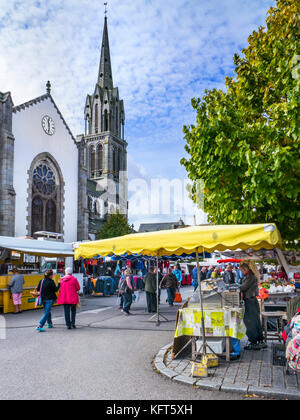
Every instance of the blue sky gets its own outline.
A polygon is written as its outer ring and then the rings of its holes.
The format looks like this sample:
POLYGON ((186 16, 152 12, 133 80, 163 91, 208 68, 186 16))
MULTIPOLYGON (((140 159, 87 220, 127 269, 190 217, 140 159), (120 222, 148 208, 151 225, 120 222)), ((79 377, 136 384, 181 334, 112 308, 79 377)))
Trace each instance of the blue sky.
MULTIPOLYGON (((146 179, 154 178, 183 179, 187 177, 185 170, 180 164, 180 160, 185 154, 182 127, 195 122, 195 114, 190 104, 193 97, 202 97, 205 89, 224 88, 224 76, 233 74, 233 55, 247 46, 247 40, 252 31, 265 24, 267 10, 274 4, 273 0, 170 0, 110 0, 108 7, 108 22, 114 85, 119 87, 120 96, 125 101, 126 123, 125 131, 128 144, 128 158, 129 180, 135 177, 146 179)), ((102 2, 86 0, 0 0, 0 92, 11 91, 15 106, 44 93, 46 81, 50 80, 52 84, 52 95, 75 136, 84 131, 83 109, 87 93, 93 93, 98 72, 104 13, 102 2)), ((130 220, 138 226, 139 222, 165 220, 178 220, 181 215, 172 213, 166 216, 139 216, 131 209, 130 220)))

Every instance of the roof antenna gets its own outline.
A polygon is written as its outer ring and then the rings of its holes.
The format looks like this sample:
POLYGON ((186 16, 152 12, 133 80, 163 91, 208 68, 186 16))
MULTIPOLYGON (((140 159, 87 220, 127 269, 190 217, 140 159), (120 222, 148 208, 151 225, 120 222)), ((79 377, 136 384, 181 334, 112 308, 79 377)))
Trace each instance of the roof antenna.
POLYGON ((107 16, 107 12, 108 14, 107 9, 107 7, 108 3, 106 2, 104 4, 105 8, 105 12, 104 13, 106 18, 107 16))

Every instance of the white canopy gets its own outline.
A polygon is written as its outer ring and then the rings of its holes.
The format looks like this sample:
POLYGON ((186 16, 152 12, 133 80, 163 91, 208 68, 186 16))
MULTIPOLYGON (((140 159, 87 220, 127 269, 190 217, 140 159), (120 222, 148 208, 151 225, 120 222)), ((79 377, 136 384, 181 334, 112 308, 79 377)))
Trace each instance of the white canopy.
POLYGON ((40 256, 55 257, 73 257, 74 253, 72 243, 57 242, 55 241, 43 240, 25 239, 21 238, 9 237, 0 236, 0 248, 3 248, 12 250, 27 254, 40 256))

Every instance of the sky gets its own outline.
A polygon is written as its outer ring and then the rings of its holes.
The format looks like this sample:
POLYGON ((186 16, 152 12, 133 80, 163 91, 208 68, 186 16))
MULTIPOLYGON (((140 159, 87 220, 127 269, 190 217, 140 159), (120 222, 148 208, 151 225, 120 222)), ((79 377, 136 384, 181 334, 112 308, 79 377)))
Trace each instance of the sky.
MULTIPOLYGON (((205 89, 223 89, 225 76, 234 76, 233 55, 242 51, 248 45, 248 36, 260 26, 264 26, 268 9, 275 4, 272 0, 128 0, 109 0, 108 5, 108 27, 114 85, 119 88, 120 98, 124 100, 126 118, 125 135, 128 146, 129 208, 129 220, 137 229, 141 222, 178 221, 181 216, 186 223, 206 223, 205 213, 197 210, 186 196, 182 210, 173 205, 176 200, 171 198, 170 211, 141 212, 136 200, 135 179, 142 179, 150 186, 152 179, 180 180, 183 186, 188 174, 180 163, 181 157, 187 157, 184 147, 183 125, 195 124, 196 116, 191 104, 191 99, 203 97, 205 89)), ((97 79, 104 19, 104 2, 85 0, 0 0, 0 92, 11 91, 15 106, 46 93, 46 82, 50 79, 52 87, 51 94, 75 136, 84 132, 84 122, 83 111, 87 94, 93 93, 97 79)))

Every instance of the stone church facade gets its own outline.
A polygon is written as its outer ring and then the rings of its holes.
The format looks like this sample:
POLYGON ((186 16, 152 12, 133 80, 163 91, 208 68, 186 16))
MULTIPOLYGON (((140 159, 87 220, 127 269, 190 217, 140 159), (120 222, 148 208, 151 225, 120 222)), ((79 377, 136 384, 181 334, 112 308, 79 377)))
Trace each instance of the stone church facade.
POLYGON ((86 169, 87 177, 87 192, 83 191, 83 195, 88 194, 89 222, 89 234, 91 239, 95 239, 95 234, 100 230, 107 214, 117 211, 127 216, 128 212, 127 203, 127 143, 124 138, 125 119, 124 102, 120 99, 118 87, 114 87, 112 73, 107 22, 107 17, 105 17, 104 27, 98 76, 93 95, 87 95, 84 113, 85 123, 85 134, 76 137, 82 151, 80 166, 86 169))
POLYGON ((14 106, 11 93, 0 93, 0 236, 25 236, 34 237, 36 232, 43 231, 61 233, 65 242, 93 239, 109 214, 118 210, 127 216, 127 144, 124 138, 124 125, 125 121, 124 104, 119 98, 118 88, 113 87, 107 24, 107 17, 105 19, 99 72, 94 94, 87 96, 84 112, 85 122, 85 134, 75 138, 55 103, 51 93, 51 87, 48 81, 46 94, 18 106, 14 106))

